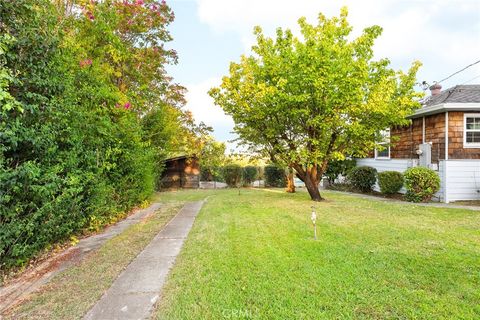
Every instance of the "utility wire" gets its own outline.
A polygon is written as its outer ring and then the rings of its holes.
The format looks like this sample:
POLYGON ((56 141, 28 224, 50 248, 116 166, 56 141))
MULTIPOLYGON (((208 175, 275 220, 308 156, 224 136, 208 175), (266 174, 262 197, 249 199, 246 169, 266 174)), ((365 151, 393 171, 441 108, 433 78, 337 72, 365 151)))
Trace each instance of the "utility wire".
POLYGON ((477 64, 480 63, 480 60, 479 60, 475 62, 454 73, 443 79, 437 82, 438 83, 440 83, 446 80, 463 71, 471 67, 472 66, 477 64))
POLYGON ((476 79, 480 78, 480 75, 477 75, 477 76, 461 84, 463 85, 472 81, 476 79))

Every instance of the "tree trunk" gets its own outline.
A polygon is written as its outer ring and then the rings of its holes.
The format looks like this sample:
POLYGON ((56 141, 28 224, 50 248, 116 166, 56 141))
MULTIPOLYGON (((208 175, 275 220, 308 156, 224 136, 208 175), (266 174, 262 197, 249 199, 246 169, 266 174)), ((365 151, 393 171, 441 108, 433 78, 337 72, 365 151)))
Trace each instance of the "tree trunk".
POLYGON ((322 177, 322 173, 318 172, 316 167, 307 168, 306 170, 301 165, 297 163, 293 163, 292 166, 295 170, 298 178, 303 181, 308 192, 310 196, 313 201, 322 201, 323 199, 320 194, 318 186, 319 181, 318 177, 322 177))
POLYGON ((318 186, 318 182, 317 178, 316 173, 309 169, 307 169, 304 182, 307 190, 310 196, 313 201, 322 201, 323 199, 320 194, 318 186))
POLYGON ((289 168, 289 172, 287 176, 287 188, 286 192, 289 193, 295 193, 295 189, 294 178, 293 169, 289 168))

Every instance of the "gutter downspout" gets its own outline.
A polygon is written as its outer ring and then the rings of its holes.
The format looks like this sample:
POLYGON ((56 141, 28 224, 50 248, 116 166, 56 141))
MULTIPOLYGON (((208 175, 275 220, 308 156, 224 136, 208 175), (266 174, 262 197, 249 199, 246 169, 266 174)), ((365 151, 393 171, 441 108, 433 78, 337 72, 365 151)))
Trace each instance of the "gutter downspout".
POLYGON ((422 119, 422 143, 425 143, 426 139, 426 135, 425 120, 425 116, 423 116, 422 119))
POLYGON ((448 165, 448 161, 449 139, 449 115, 448 110, 445 114, 445 150, 444 171, 444 178, 443 176, 444 184, 444 201, 445 203, 449 203, 448 194, 448 185, 447 181, 448 169, 447 171, 448 165))
POLYGON ((449 142, 448 137, 449 139, 449 115, 448 110, 445 114, 445 160, 448 160, 449 142))

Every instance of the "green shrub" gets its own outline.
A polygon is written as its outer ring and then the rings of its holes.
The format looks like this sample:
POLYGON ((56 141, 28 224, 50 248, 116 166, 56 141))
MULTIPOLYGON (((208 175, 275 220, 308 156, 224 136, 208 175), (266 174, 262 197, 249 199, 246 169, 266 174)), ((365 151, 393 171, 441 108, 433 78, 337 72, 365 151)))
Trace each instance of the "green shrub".
POLYGON ((200 180, 203 181, 212 181, 213 179, 213 175, 210 169, 210 168, 201 167, 200 170, 200 180))
POLYGON ((260 180, 264 180, 264 168, 263 166, 259 166, 258 168, 257 166, 257 179, 260 180))
POLYGON ((356 167, 350 170, 348 174, 348 180, 353 187, 363 192, 368 192, 372 191, 376 181, 377 170, 375 168, 367 166, 359 166, 361 167, 356 167))
POLYGON ((242 179, 242 173, 243 171, 241 166, 236 164, 228 164, 230 165, 226 165, 223 169, 223 174, 225 181, 226 184, 230 187, 238 187, 242 179))
POLYGON ((384 172, 378 173, 378 182, 380 189, 383 194, 393 194, 398 193, 401 188, 402 188, 404 181, 403 174, 399 172, 395 171, 386 171, 384 172))
POLYGON ((188 126, 173 101, 166 103, 158 98, 160 92, 166 95, 169 79, 157 71, 169 59, 153 58, 147 68, 139 68, 136 61, 146 53, 136 50, 135 44, 144 36, 159 44, 158 37, 170 38, 165 28, 168 22, 159 14, 154 32, 133 33, 132 41, 123 41, 118 28, 118 8, 102 0, 95 7, 95 17, 100 17, 100 23, 94 23, 80 15, 68 15, 51 0, 0 1, 0 234, 0 273, 13 267, 25 265, 32 257, 53 245, 85 230, 96 230, 124 216, 126 212, 149 197, 153 191, 163 167, 160 163, 176 144, 180 126, 188 126), (107 57, 122 56, 122 64, 135 81, 135 85, 124 83, 120 89, 118 77, 110 72, 118 64, 107 57))
POLYGON ((258 173, 257 168, 254 166, 247 166, 243 168, 243 179, 244 185, 249 186, 256 180, 258 173))
POLYGON ((285 169, 281 167, 274 165, 267 165, 264 169, 264 174, 265 186, 268 187, 282 187, 280 188, 286 187, 286 180, 285 169))
POLYGON ((335 181, 340 175, 345 176, 347 176, 349 171, 355 167, 356 163, 355 159, 347 159, 343 160, 337 160, 329 161, 327 169, 325 173, 324 174, 327 178, 329 183, 331 184, 335 183, 335 181))
POLYGON ((437 173, 430 169, 423 167, 414 167, 406 170, 404 174, 405 182, 405 186, 407 190, 406 197, 407 201, 418 202, 426 202, 430 200, 433 196, 440 188, 440 179, 437 173))

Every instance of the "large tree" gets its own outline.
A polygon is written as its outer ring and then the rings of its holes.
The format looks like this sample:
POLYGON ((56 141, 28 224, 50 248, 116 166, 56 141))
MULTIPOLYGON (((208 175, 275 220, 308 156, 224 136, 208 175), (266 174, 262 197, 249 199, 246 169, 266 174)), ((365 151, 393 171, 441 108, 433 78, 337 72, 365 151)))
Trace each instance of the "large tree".
POLYGON ((343 8, 339 17, 328 19, 320 13, 317 26, 307 23, 305 18, 298 19, 302 38, 295 37, 290 30, 277 29, 276 38, 266 37, 259 26, 254 29, 257 44, 252 47, 253 55, 242 56, 239 63, 231 62, 230 75, 223 78, 221 86, 210 90, 210 94, 218 105, 235 120, 235 131, 243 142, 253 149, 294 168, 298 177, 304 182, 313 201, 323 200, 317 186, 331 159, 343 159, 346 154, 363 155, 374 148, 382 130, 391 126, 409 123, 405 118, 420 106, 417 100, 419 96, 413 88, 420 63, 415 61, 407 73, 393 70, 388 59, 373 60, 373 41, 383 32, 380 26, 367 27, 358 38, 353 39, 351 35, 352 29, 347 20, 347 9, 343 8))

